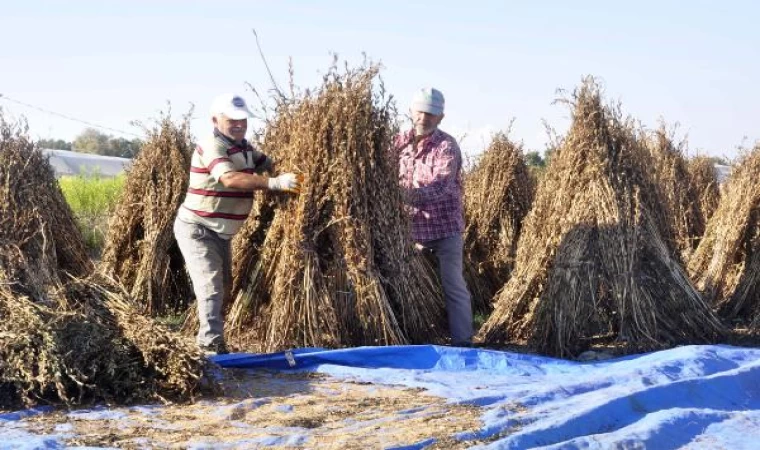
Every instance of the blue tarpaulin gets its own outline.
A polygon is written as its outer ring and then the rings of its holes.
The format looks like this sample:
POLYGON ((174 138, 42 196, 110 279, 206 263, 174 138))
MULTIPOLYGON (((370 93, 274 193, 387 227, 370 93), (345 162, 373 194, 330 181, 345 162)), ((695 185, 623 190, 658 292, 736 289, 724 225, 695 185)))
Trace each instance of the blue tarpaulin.
MULTIPOLYGON (((482 428, 458 434, 457 439, 487 441, 472 448, 503 449, 541 448, 552 449, 588 449, 633 448, 671 449, 760 448, 760 349, 723 346, 690 346, 610 360, 584 363, 509 352, 433 346, 388 346, 336 350, 302 349, 266 355, 238 354, 216 356, 215 361, 223 367, 293 371, 313 371, 348 380, 425 389, 431 394, 456 402, 482 407, 482 428)), ((434 443, 432 438, 404 448, 419 449, 434 443)), ((0 422, 20 418, 0 414, 0 422)))
MULTIPOLYGON (((496 449, 547 448, 704 448, 760 448, 760 350, 725 346, 689 346, 600 362, 582 363, 517 353, 432 346, 395 346, 335 350, 305 349, 266 355, 227 355, 216 358, 225 367, 265 368, 311 370, 349 379, 422 388, 447 400, 483 406, 484 428, 473 433, 483 438, 504 435, 482 448, 496 449)), ((473 438, 466 433, 459 438, 473 438)))

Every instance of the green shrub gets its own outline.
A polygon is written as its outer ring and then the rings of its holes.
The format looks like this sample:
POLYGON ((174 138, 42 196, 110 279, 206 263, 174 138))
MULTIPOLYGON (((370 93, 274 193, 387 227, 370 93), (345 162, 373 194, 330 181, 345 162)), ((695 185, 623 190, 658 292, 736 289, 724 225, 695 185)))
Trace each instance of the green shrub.
POLYGON ((108 221, 115 207, 123 188, 125 180, 124 174, 114 178, 101 177, 98 173, 90 175, 68 176, 59 179, 59 183, 66 199, 76 217, 86 243, 91 252, 95 255, 99 255, 102 249, 107 231, 108 221))

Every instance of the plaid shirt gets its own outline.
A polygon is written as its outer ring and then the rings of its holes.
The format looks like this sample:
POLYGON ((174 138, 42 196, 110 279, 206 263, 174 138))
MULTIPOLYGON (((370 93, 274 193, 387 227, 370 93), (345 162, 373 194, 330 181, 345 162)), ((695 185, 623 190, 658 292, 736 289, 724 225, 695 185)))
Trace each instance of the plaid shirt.
POLYGON ((406 194, 406 200, 412 221, 411 237, 419 243, 448 237, 463 233, 464 229, 462 170, 462 155, 456 140, 445 132, 437 130, 419 142, 415 150, 414 145, 414 131, 410 130, 397 136, 393 145, 399 159, 400 183, 406 194))

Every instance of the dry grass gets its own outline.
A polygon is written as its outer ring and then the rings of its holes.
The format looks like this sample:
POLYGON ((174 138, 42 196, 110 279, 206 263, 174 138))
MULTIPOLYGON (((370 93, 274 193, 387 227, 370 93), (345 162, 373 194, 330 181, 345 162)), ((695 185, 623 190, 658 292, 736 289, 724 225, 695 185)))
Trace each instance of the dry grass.
POLYGON ((309 346, 331 347, 397 344, 440 341, 446 330, 444 305, 438 290, 414 254, 398 181, 398 165, 388 154, 395 128, 392 122, 394 114, 390 101, 377 86, 377 67, 371 66, 339 73, 334 67, 317 90, 300 94, 278 105, 275 122, 270 123, 263 140, 263 150, 274 157, 279 171, 293 171, 305 175, 302 193, 298 198, 269 195, 262 199, 234 243, 240 289, 226 321, 232 338, 245 348, 266 351, 309 346))
POLYGON ((747 322, 755 318, 753 328, 757 328, 760 315, 760 235, 760 146, 756 146, 752 152, 746 155, 736 166, 731 176, 725 185, 719 206, 707 225, 707 231, 689 266, 690 273, 707 300, 715 306, 722 317, 747 322))
POLYGON ((527 341, 541 353, 557 356, 575 355, 586 349, 598 337, 617 341, 628 351, 656 349, 675 344, 712 342, 723 332, 720 324, 687 278, 670 244, 674 240, 661 203, 660 192, 646 172, 653 163, 631 124, 623 119, 618 109, 603 106, 600 91, 593 79, 587 79, 573 95, 573 123, 560 148, 554 152, 549 166, 539 186, 533 208, 526 219, 518 245, 516 263, 510 280, 498 295, 494 312, 480 331, 480 338, 490 343, 527 341))
POLYGON ((0 406, 8 408, 45 403, 83 404, 97 401, 114 402, 165 399, 187 400, 200 391, 206 362, 180 338, 174 337, 137 314, 133 301, 108 281, 91 275, 85 279, 74 278, 69 274, 89 272, 91 265, 82 261, 83 240, 64 201, 49 164, 26 136, 26 129, 0 120, 0 267, 0 406))
POLYGON ((497 290, 506 283, 512 269, 523 220, 531 207, 535 193, 535 181, 524 160, 522 147, 511 142, 506 134, 500 133, 494 136, 489 146, 465 176, 464 200, 466 224, 464 239, 465 260, 467 264, 466 277, 473 295, 474 310, 481 312, 490 312, 492 299, 497 290))
POLYGON ((185 311, 193 296, 190 280, 184 268, 184 261, 173 235, 173 222, 187 189, 191 155, 194 148, 190 137, 189 116, 185 117, 181 123, 175 124, 167 114, 150 130, 146 141, 128 173, 121 199, 110 221, 100 269, 126 287, 129 293, 141 303, 143 311, 152 315, 162 315, 185 311))

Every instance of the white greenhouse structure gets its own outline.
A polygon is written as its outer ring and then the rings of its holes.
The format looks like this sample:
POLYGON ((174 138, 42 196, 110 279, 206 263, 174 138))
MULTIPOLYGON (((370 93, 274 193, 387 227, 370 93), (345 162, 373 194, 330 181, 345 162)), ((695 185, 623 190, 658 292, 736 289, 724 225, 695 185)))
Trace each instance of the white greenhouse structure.
POLYGON ((49 157, 49 161, 55 172, 56 177, 85 175, 88 176, 115 177, 124 172, 132 163, 132 159, 61 150, 49 149, 42 149, 43 154, 49 157))

